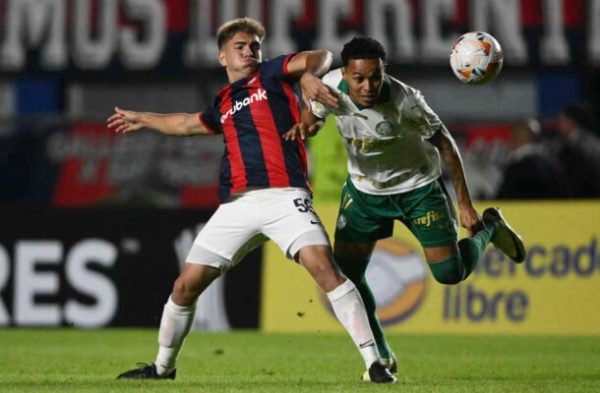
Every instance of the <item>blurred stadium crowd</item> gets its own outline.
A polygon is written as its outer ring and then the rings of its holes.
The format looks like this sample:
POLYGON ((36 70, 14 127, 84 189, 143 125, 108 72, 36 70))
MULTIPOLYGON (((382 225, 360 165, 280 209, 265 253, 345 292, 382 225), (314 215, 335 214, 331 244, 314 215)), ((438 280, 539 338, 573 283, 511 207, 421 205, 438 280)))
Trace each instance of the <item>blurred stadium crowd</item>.
POLYGON ((216 207, 216 182, 222 145, 219 138, 176 139, 144 132, 117 138, 106 129, 104 121, 115 105, 129 109, 162 112, 199 112, 212 94, 225 83, 224 74, 214 62, 214 29, 223 21, 244 14, 261 18, 270 32, 265 50, 267 55, 321 47, 334 51, 338 65, 341 45, 351 35, 369 34, 384 42, 390 54, 389 73, 421 90, 431 106, 447 124, 459 142, 473 194, 477 199, 586 198, 600 197, 599 127, 596 117, 600 108, 600 1, 485 0, 387 1, 345 0, 246 0, 152 0, 134 1, 0 0, 0 203, 45 206, 81 206, 125 204, 170 207, 216 207), (486 86, 464 86, 453 77, 447 62, 452 40, 468 30, 484 30, 494 34, 505 49, 505 68, 497 80, 486 86))

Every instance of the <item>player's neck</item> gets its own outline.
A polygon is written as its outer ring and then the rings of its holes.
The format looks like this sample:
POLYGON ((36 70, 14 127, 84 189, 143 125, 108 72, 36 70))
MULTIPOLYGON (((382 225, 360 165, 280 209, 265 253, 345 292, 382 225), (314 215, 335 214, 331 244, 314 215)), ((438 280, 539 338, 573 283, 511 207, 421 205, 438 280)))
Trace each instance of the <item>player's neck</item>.
POLYGON ((250 72, 252 73, 241 72, 237 72, 233 70, 226 69, 228 80, 230 84, 234 83, 242 79, 246 78, 256 71, 254 71, 250 72))

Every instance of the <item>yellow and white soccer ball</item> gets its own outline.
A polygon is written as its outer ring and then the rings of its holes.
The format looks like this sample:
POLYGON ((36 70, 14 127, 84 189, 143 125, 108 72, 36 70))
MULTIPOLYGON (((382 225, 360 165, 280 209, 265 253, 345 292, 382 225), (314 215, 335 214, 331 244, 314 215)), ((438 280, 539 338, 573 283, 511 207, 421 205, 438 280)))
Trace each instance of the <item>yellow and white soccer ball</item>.
POLYGON ((491 35, 486 32, 470 32, 463 35, 454 43, 450 56, 450 64, 453 71, 457 78, 464 83, 475 84, 485 84, 495 79, 502 69, 504 60, 504 53, 498 41, 491 35))

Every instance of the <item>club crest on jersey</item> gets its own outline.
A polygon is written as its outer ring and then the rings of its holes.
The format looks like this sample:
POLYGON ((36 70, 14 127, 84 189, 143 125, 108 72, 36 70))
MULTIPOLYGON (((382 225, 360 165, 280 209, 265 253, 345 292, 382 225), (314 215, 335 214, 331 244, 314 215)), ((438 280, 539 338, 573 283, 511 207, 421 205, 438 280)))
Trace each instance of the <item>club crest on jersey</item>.
POLYGON ((311 112, 316 113, 322 113, 326 111, 326 107, 321 103, 312 99, 309 99, 310 108, 311 112))
POLYGON ((343 229, 346 227, 347 223, 346 217, 342 214, 340 214, 337 221, 336 225, 337 229, 343 229))
POLYGON ((393 126, 391 122, 390 122, 386 120, 380 122, 376 124, 375 130, 379 135, 384 136, 389 136, 391 135, 393 130, 393 126))
POLYGON ((256 92, 242 100, 236 100, 232 105, 232 106, 220 119, 221 125, 225 122, 229 116, 233 116, 237 112, 241 110, 245 107, 255 102, 269 99, 267 98, 266 90, 261 88, 256 92))

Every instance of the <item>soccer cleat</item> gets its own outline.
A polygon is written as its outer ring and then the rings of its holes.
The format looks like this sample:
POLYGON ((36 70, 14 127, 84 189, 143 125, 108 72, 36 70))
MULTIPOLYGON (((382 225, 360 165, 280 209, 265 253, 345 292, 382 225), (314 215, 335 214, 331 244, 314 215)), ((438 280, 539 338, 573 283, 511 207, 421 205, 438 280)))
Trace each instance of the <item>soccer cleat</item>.
POLYGON ((497 229, 491 240, 494 246, 502 251, 516 263, 522 263, 525 259, 526 253, 522 238, 510 227, 500 212, 499 208, 487 208, 483 213, 482 217, 484 222, 489 222, 497 224, 497 229))
POLYGON ((168 373, 164 375, 160 375, 157 373, 156 366, 153 364, 138 363, 138 368, 127 371, 119 375, 116 379, 175 379, 176 375, 176 369, 174 369, 168 373))
POLYGON ((390 373, 390 372, 386 367, 381 361, 375 361, 370 367, 363 375, 362 378, 363 381, 369 381, 375 383, 396 383, 396 377, 390 373))
POLYGON ((398 366, 397 359, 393 353, 389 358, 382 358, 382 360, 384 364, 392 374, 397 374, 398 370, 398 366))

